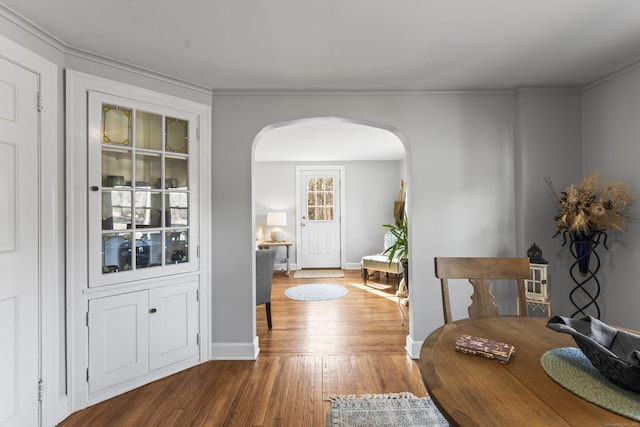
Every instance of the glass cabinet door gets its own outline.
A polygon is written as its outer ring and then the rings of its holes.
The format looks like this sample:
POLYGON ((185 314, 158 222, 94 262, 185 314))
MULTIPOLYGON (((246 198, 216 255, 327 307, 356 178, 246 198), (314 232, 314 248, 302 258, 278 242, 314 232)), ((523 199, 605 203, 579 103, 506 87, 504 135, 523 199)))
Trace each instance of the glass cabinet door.
MULTIPOLYGON (((104 277, 131 274, 141 278, 156 275, 171 274, 171 269, 180 270, 177 266, 188 263, 193 255, 190 241, 192 222, 191 148, 192 144, 191 135, 195 125, 191 117, 181 117, 173 112, 146 105, 136 105, 132 101, 97 95, 89 102, 94 105, 90 112, 90 125, 97 130, 89 140, 89 175, 91 192, 100 194, 99 212, 89 206, 90 240, 100 247, 89 247, 91 268, 97 268, 91 261, 91 251, 99 251, 100 276, 104 277), (99 230, 92 230, 93 213, 100 215, 99 230), (91 237, 92 233, 99 234, 99 243, 91 237), (96 179, 100 185, 94 185, 96 179)), ((98 279, 94 286, 120 281, 120 279, 98 279)))

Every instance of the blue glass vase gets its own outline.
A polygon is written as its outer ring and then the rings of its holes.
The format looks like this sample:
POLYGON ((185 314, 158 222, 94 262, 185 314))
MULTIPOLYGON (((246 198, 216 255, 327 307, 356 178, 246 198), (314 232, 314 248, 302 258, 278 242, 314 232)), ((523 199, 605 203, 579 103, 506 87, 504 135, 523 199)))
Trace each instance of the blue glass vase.
POLYGON ((578 267, 581 274, 588 274, 591 256, 595 245, 594 236, 594 232, 573 232, 571 236, 575 251, 575 256, 578 262, 578 267))

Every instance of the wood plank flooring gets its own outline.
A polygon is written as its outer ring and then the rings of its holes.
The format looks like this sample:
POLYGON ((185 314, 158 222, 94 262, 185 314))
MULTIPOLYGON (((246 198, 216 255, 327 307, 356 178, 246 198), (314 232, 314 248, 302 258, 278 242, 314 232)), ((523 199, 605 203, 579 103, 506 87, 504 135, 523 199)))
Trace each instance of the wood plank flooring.
POLYGON ((394 297, 395 279, 369 280, 370 287, 364 287, 358 271, 345 271, 345 278, 295 279, 275 271, 272 298, 273 329, 268 331, 264 306, 257 307, 257 330, 261 351, 256 361, 211 361, 139 388, 71 415, 59 425, 65 427, 92 426, 324 426, 330 409, 329 396, 374 393, 411 392, 418 396, 426 396, 426 391, 421 380, 417 361, 410 359, 404 350, 409 321, 402 325, 402 316, 394 297), (345 297, 331 301, 305 302, 288 299, 284 294, 286 288, 299 284, 319 282, 340 284, 349 290, 345 297))

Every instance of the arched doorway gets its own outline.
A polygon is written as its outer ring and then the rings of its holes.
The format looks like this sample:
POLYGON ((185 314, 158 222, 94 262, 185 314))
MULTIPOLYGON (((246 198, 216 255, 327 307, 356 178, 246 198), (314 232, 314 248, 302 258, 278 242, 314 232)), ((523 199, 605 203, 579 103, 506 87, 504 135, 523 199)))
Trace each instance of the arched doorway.
MULTIPOLYGON (((347 232, 341 232, 340 254, 341 258, 340 267, 344 269, 359 269, 360 256, 381 250, 384 232, 381 225, 392 220, 393 201, 401 180, 408 181, 407 145, 402 133, 391 127, 382 124, 336 117, 315 117, 274 123, 263 128, 254 139, 252 161, 252 199, 253 223, 257 238, 270 231, 266 224, 267 213, 273 211, 285 212, 287 216, 287 226, 283 228, 286 239, 296 242, 291 249, 292 270, 299 268, 301 261, 300 243, 301 228, 300 195, 297 191, 296 168, 302 165, 308 168, 329 169, 342 167, 345 172, 342 198, 347 202, 340 205, 340 217, 347 220, 342 225, 347 232), (369 242, 357 240, 346 243, 350 236, 355 235, 370 237, 369 242)), ((282 259, 276 258, 276 268, 283 269, 282 259)))

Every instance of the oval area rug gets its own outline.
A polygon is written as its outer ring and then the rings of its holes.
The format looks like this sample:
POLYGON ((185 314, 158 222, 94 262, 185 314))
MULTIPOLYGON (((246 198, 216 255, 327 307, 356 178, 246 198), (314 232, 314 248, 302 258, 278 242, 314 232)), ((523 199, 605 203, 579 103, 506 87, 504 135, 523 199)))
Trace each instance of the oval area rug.
POLYGON ((321 301, 337 299, 346 295, 349 291, 344 287, 339 285, 326 283, 314 283, 312 284, 308 284, 300 285, 289 288, 284 292, 286 296, 291 299, 303 301, 321 301))

